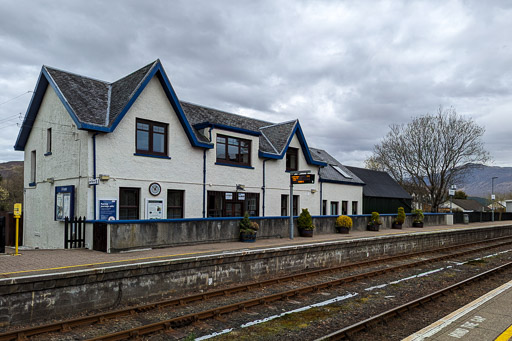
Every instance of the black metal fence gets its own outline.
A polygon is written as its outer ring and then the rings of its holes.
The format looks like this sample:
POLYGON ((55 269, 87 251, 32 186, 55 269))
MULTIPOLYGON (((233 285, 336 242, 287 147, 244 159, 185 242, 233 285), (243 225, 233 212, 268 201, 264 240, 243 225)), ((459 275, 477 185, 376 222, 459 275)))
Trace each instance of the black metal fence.
MULTIPOLYGON (((454 212, 454 223, 459 224, 464 223, 464 215, 468 215, 469 223, 480 222, 488 222, 492 221, 492 212, 454 212)), ((494 221, 512 220, 512 212, 494 212, 494 221)))
POLYGON ((6 225, 5 222, 5 217, 0 217, 0 253, 5 253, 5 243, 6 245, 5 230, 6 225))
POLYGON ((85 217, 78 217, 80 218, 75 217, 72 219, 65 217, 65 223, 64 244, 66 249, 71 248, 81 248, 85 247, 85 217))

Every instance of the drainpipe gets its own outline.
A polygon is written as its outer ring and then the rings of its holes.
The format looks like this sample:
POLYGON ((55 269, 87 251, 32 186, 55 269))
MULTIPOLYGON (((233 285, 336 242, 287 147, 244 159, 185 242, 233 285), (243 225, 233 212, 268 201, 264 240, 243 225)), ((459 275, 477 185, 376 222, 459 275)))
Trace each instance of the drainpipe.
POLYGON ((323 182, 321 182, 320 175, 320 171, 321 167, 319 167, 318 172, 318 180, 320 184, 320 215, 323 215, 323 182))
POLYGON ((263 177, 262 194, 263 198, 262 199, 262 216, 265 216, 265 203, 266 185, 266 178, 265 167, 266 161, 270 160, 268 159, 264 159, 263 162, 263 177))
POLYGON ((206 216, 206 147, 203 152, 203 209, 202 214, 204 219, 206 216))
MULTIPOLYGON (((96 179, 96 137, 99 133, 97 132, 95 133, 94 133, 92 137, 93 143, 93 178, 96 179)), ((98 219, 97 218, 97 210, 96 206, 97 194, 97 185, 93 185, 93 199, 94 203, 93 204, 94 220, 98 219)))

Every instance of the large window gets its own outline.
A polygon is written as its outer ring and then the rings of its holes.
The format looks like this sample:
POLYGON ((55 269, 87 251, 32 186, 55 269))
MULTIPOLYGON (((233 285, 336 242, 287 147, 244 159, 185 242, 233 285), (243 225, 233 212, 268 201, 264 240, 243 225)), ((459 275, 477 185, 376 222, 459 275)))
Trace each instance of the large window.
MULTIPOLYGON (((287 195, 281 195, 281 216, 288 216, 289 200, 289 196, 287 195)), ((299 206, 300 196, 298 195, 294 195, 293 198, 293 208, 292 212, 293 216, 298 216, 299 212, 298 213, 299 209, 300 205, 299 206)))
POLYGON ((184 218, 184 212, 183 208, 184 204, 184 191, 180 190, 168 190, 167 197, 167 219, 184 218))
POLYGON ((331 210, 330 214, 333 215, 338 215, 339 202, 335 201, 331 201, 331 210))
POLYGON ((286 155, 286 171, 297 171, 298 169, 298 149, 296 148, 288 148, 286 155))
POLYGON ((327 215, 327 200, 323 200, 322 203, 322 215, 327 215))
POLYGON ((358 213, 358 201, 352 201, 352 215, 357 215, 358 213))
POLYGON ((259 216, 259 193, 233 192, 208 191, 208 198, 207 203, 208 217, 239 217, 243 216, 245 212, 248 212, 250 216, 259 216))
POLYGON ((243 139, 232 137, 225 136, 221 135, 217 135, 216 144, 216 154, 217 162, 237 165, 241 165, 250 166, 251 141, 243 139))
POLYGON ((156 122, 140 119, 136 119, 136 152, 142 154, 161 156, 168 156, 167 143, 167 130, 168 124, 156 122))
POLYGON ((120 188, 119 193, 120 202, 119 207, 119 219, 124 220, 134 220, 139 219, 139 211, 140 201, 139 196, 140 188, 120 188))

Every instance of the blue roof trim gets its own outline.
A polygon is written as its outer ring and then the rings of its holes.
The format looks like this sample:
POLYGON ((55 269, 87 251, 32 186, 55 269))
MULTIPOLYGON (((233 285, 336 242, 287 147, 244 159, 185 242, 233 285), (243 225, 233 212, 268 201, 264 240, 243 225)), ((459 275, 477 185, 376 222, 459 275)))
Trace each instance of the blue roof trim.
POLYGON ((210 127, 214 129, 221 129, 234 132, 245 134, 247 135, 258 136, 262 135, 262 133, 258 131, 255 131, 236 127, 227 125, 211 123, 209 122, 205 122, 203 123, 199 123, 195 125, 194 124, 194 128, 199 129, 203 129, 207 127, 210 127))
POLYGON ((291 134, 290 135, 286 145, 281 154, 275 154, 267 153, 259 151, 259 157, 274 159, 282 159, 286 153, 293 138, 296 133, 306 160, 308 164, 313 165, 324 167, 327 166, 327 163, 313 160, 308 146, 304 135, 298 120, 291 134))
POLYGON ((320 182, 327 183, 331 183, 349 185, 360 186, 364 186, 367 184, 361 183, 348 182, 339 180, 324 179, 320 178, 319 181, 320 182))

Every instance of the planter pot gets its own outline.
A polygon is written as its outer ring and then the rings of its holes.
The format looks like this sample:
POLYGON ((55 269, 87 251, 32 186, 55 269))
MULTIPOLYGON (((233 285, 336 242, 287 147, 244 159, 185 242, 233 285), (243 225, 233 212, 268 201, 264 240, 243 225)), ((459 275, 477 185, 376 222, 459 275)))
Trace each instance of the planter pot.
POLYGON ((346 234, 348 234, 350 230, 350 228, 346 227, 341 227, 337 226, 335 227, 337 232, 337 233, 346 234))
POLYGON ((393 222, 392 225, 392 229, 402 229, 402 224, 400 224, 393 222))
POLYGON ((254 243, 256 239, 256 233, 253 233, 255 234, 241 232, 240 235, 240 241, 243 242, 249 242, 254 243))
POLYGON ((368 224, 367 226, 367 230, 370 231, 379 231, 379 229, 380 225, 378 224, 368 224))
POLYGON ((412 227, 416 227, 421 228, 423 227, 423 222, 413 222, 412 227))
POLYGON ((308 230, 300 228, 299 229, 299 235, 302 237, 313 237, 313 231, 315 230, 308 230))

